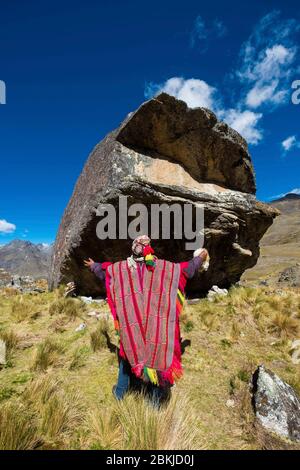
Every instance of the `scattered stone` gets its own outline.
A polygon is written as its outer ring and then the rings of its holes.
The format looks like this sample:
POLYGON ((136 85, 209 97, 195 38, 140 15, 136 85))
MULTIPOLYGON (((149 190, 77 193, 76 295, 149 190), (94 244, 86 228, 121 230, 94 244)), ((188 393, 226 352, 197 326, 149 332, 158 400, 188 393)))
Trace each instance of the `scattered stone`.
POLYGON ((81 323, 75 330, 75 332, 79 332, 84 330, 85 328, 86 330, 87 325, 85 323, 81 323))
POLYGON ((8 273, 3 269, 0 268, 0 288, 5 288, 14 289, 18 293, 25 293, 34 294, 43 293, 47 291, 47 281, 44 279, 35 279, 32 277, 27 275, 25 276, 21 276, 17 274, 12 275, 8 273))
POLYGON ((226 406, 229 408, 234 408, 235 406, 235 401, 232 399, 228 399, 226 403, 226 406))
POLYGON ((254 407, 257 419, 265 429, 291 441, 300 441, 300 401, 293 388, 286 383, 275 374, 265 368, 262 364, 256 371, 253 376, 254 407))
POLYGON ((0 338, 0 363, 1 365, 5 365, 6 363, 6 343, 2 340, 0 338))
POLYGON ((33 292, 36 293, 45 293, 46 291, 46 289, 43 289, 39 287, 35 287, 34 289, 33 287, 33 292))
POLYGON ((293 364, 300 364, 300 340, 294 340, 291 345, 291 350, 290 348, 291 356, 291 360, 293 364))
POLYGON ((300 267, 298 262, 296 265, 287 268, 280 273, 278 278, 278 282, 286 285, 290 287, 300 287, 300 267))
POLYGON ((215 296, 219 295, 224 296, 228 295, 228 290, 226 289, 222 289, 215 285, 214 284, 208 293, 207 297, 209 301, 213 301, 215 297, 215 296))
POLYGON ((200 298, 195 298, 193 299, 187 299, 187 304, 192 305, 198 304, 201 300, 200 298))
POLYGON ((94 303, 101 304, 105 302, 105 299, 95 299, 90 296, 91 297, 82 296, 78 297, 85 303, 88 305, 94 303))
POLYGON ((67 297, 71 297, 75 296, 76 288, 76 286, 74 282, 70 282, 68 283, 67 284, 64 293, 64 297, 67 298, 67 297))

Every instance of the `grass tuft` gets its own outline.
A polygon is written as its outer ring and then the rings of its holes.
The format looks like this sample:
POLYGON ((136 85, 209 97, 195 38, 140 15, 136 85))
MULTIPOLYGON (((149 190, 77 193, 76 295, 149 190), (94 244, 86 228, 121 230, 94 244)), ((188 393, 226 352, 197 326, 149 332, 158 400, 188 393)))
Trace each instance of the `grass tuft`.
POLYGON ((5 342, 8 355, 10 355, 17 347, 20 341, 20 337, 12 330, 2 330, 4 331, 0 331, 0 339, 1 339, 5 342))
POLYGON ((54 300, 49 307, 49 314, 52 315, 63 314, 71 320, 81 316, 85 312, 86 308, 85 304, 80 300, 71 298, 59 298, 54 300))
POLYGON ((38 371, 45 371, 51 366, 57 365, 59 362, 60 356, 64 351, 63 346, 59 343, 49 338, 48 338, 38 345, 34 359, 33 366, 33 370, 38 371))
POLYGON ((40 442, 40 439, 38 435, 38 431, 37 420, 33 413, 23 404, 17 401, 10 401, 1 406, 0 411, 0 450, 31 450, 36 448, 40 442))
POLYGON ((91 347, 93 351, 97 351, 102 349, 106 347, 107 344, 107 340, 105 334, 108 333, 109 329, 109 324, 107 320, 101 318, 98 322, 97 328, 92 332, 90 333, 90 337, 91 347))

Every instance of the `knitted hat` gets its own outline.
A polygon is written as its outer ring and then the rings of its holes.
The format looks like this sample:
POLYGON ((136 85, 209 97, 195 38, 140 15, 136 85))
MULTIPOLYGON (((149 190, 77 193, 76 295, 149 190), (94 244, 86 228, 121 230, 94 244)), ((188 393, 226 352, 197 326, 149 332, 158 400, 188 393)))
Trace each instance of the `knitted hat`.
POLYGON ((145 247, 150 245, 151 241, 149 237, 146 235, 141 235, 134 240, 132 244, 132 251, 134 255, 139 256, 144 256, 144 249, 145 247))
POLYGON ((154 255, 154 251, 150 245, 151 241, 149 237, 147 235, 143 235, 138 237, 134 240, 132 244, 132 248, 133 254, 137 257, 143 257, 147 268, 148 270, 153 271, 155 267, 156 263, 156 258, 154 255))

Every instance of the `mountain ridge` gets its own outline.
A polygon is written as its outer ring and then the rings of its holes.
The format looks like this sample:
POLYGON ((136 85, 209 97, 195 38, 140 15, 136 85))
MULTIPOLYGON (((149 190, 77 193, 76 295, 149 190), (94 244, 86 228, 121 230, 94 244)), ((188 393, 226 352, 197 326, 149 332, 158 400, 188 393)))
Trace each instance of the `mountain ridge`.
POLYGON ((34 278, 44 278, 48 277, 49 264, 53 245, 48 245, 40 243, 36 243, 26 240, 15 239, 8 243, 0 246, 0 268, 4 269, 11 274, 23 276, 28 275, 34 278))
POLYGON ((245 273, 242 279, 253 282, 262 279, 268 279, 277 282, 282 276, 280 275, 288 269, 299 269, 297 263, 300 264, 300 195, 293 193, 289 193, 284 196, 269 202, 270 205, 280 211, 280 214, 266 233, 262 239, 260 245, 260 255, 257 265, 245 273))

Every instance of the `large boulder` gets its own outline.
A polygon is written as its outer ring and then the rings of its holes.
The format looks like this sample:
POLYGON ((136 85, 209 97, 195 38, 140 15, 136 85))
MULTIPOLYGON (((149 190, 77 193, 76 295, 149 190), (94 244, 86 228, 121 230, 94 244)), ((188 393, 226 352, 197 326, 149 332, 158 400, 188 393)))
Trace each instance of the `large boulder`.
MULTIPOLYGON (((205 274, 200 274, 190 283, 189 293, 204 293, 214 284, 226 288, 238 281, 244 270, 255 265, 259 255, 259 241, 278 213, 276 209, 255 200, 255 177, 246 142, 237 132, 218 120, 213 112, 204 108, 189 109, 185 103, 164 93, 142 104, 136 112, 129 114, 119 128, 108 135, 93 150, 78 180, 72 197, 64 213, 56 239, 52 260, 49 284, 52 289, 60 283, 75 281, 79 293, 96 296, 105 292, 99 282, 83 265, 83 259, 89 257, 99 261, 125 259, 130 253, 131 240, 98 240, 96 233, 96 226, 100 219, 96 211, 100 203, 111 203, 118 209, 119 196, 128 196, 128 204, 140 202, 148 206, 154 203, 202 204, 204 208, 205 226, 205 245, 211 254, 211 266, 205 274)), ((185 249, 186 240, 152 240, 157 256, 174 261, 181 261, 191 258, 192 252, 185 249)))

